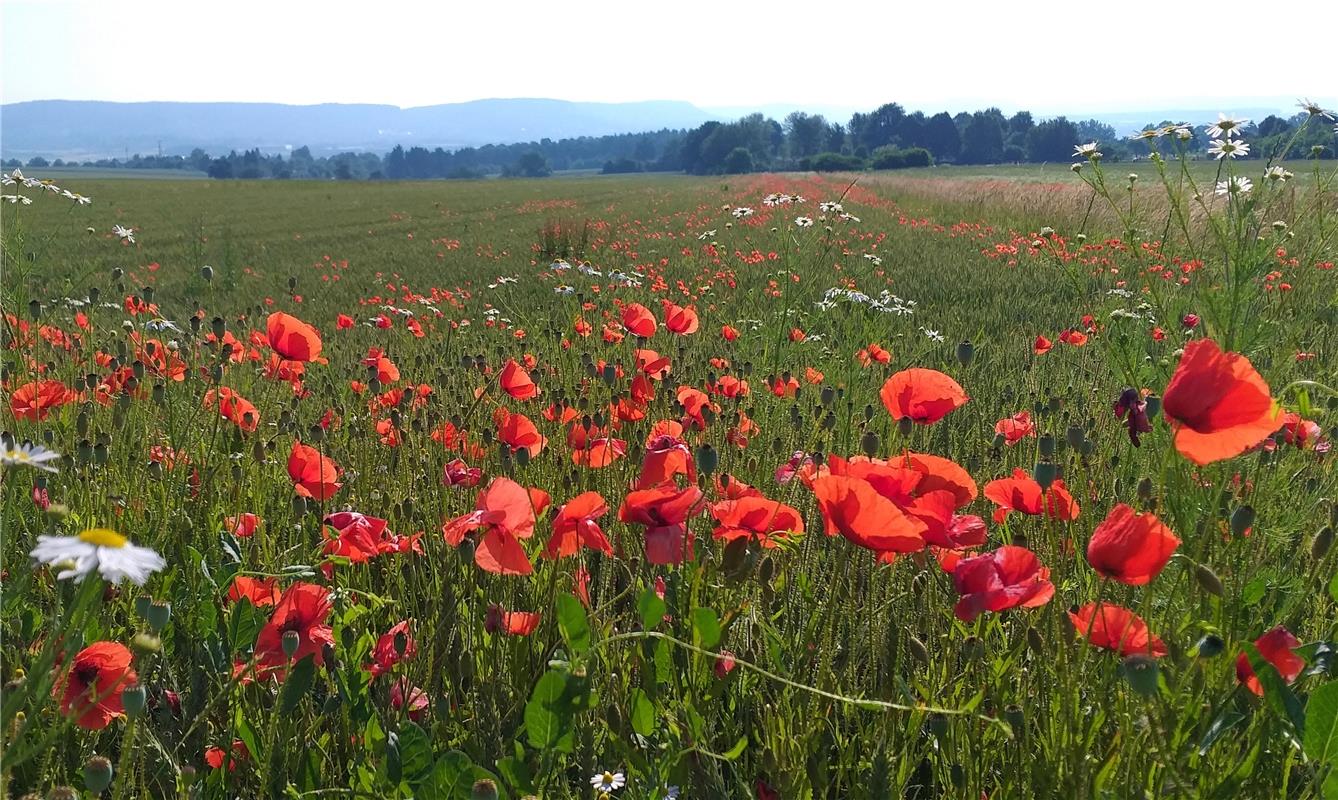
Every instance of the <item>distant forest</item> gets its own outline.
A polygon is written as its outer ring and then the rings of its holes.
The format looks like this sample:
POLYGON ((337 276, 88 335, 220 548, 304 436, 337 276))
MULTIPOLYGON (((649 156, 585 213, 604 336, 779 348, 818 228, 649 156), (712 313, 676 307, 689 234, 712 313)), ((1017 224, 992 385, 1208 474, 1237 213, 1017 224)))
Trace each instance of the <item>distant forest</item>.
MULTIPOLYGON (((397 146, 386 154, 348 152, 316 158, 306 146, 284 155, 266 155, 257 149, 212 156, 198 148, 187 155, 142 156, 75 163, 34 157, 25 164, 11 158, 4 167, 78 166, 104 168, 196 170, 218 179, 465 179, 499 175, 507 177, 544 177, 556 171, 595 170, 605 173, 680 172, 695 174, 738 174, 758 171, 890 169, 938 164, 1058 163, 1071 159, 1076 143, 1098 141, 1107 161, 1123 161, 1147 155, 1147 144, 1118 137, 1113 127, 1095 120, 1073 121, 1060 117, 1038 121, 1026 110, 1009 116, 994 108, 972 113, 908 113, 897 103, 889 103, 870 113, 855 113, 845 124, 797 111, 780 122, 757 113, 729 123, 711 121, 692 129, 561 139, 445 150, 397 146)), ((1307 116, 1301 113, 1289 118, 1270 116, 1246 126, 1242 133, 1251 146, 1250 158, 1268 158, 1279 154, 1307 116)), ((1292 157, 1335 157, 1334 133, 1330 125, 1312 125, 1289 150, 1292 157)), ((1208 140, 1200 127, 1186 146, 1194 153, 1205 156, 1208 140)), ((1165 126, 1176 121, 1164 120, 1146 129, 1165 126)))

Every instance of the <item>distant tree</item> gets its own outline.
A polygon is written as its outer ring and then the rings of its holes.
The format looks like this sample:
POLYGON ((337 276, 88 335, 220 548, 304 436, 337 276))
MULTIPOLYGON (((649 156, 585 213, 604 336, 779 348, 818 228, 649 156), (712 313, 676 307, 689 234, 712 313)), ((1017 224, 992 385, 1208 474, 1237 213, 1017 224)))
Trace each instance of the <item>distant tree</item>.
POLYGON ((26 166, 30 168, 45 168, 50 166, 49 162, 44 158, 40 156, 34 156, 29 159, 26 166))
POLYGON ((941 112, 932 116, 925 125, 923 145, 933 154, 934 158, 940 161, 955 161, 959 156, 961 149, 961 140, 957 127, 952 118, 947 112, 941 112))
POLYGON ((961 162, 971 164, 982 164, 997 163, 1002 159, 1004 142, 1002 126, 998 118, 985 112, 976 112, 965 128, 962 137, 961 162))
POLYGON ((3 167, 9 169, 22 168, 22 163, 16 158, 11 158, 4 161, 3 167))
POLYGON ((229 159, 220 157, 212 160, 209 165, 207 171, 208 178, 216 179, 232 179, 234 176, 232 164, 229 159))
POLYGON ((1016 113, 1008 119, 1006 141, 1010 144, 1024 146, 1028 135, 1036 126, 1031 112, 1023 110, 1016 113))
POLYGON ((808 168, 814 171, 821 172, 844 171, 856 171, 864 169, 864 160, 855 157, 834 152, 823 152, 807 160, 808 168))
POLYGON ((722 123, 715 121, 709 121, 687 133, 680 148, 680 158, 683 170, 693 174, 706 174, 711 171, 703 158, 703 147, 708 138, 718 129, 722 127, 722 123))
POLYGON ((1117 142, 1119 138, 1114 127, 1094 119, 1089 119, 1084 121, 1074 123, 1077 134, 1077 139, 1075 143, 1097 142, 1107 144, 1117 142))
POLYGON ((752 172, 754 165, 752 153, 746 147, 736 147, 727 154, 722 163, 724 174, 742 174, 752 172))
POLYGON ((1290 133, 1292 128, 1288 121, 1275 115, 1269 115, 1259 122, 1257 128, 1257 135, 1261 137, 1269 137, 1281 134, 1290 133))
POLYGON ((547 159, 539 151, 529 151, 520 156, 513 166, 511 172, 512 176, 533 178, 548 177, 552 172, 547 159))
POLYGON ((896 137, 901 133, 902 125, 906 115, 904 109, 898 103, 889 103, 881 106, 869 115, 863 126, 858 143, 864 145, 870 152, 881 146, 895 143, 896 137))
POLYGON ((1026 144, 1028 160, 1035 162, 1050 162, 1067 160, 1073 154, 1078 135, 1076 127, 1063 116, 1037 124, 1028 135, 1026 144))
POLYGON ((828 125, 825 139, 828 149, 837 150, 846 154, 849 150, 849 146, 846 140, 846 131, 843 125, 838 122, 833 122, 828 125))
POLYGON ((806 157, 822 151, 825 144, 827 124, 822 115, 811 115, 796 110, 786 117, 785 128, 791 157, 798 158, 806 157))
POLYGON ((601 174, 621 174, 642 172, 641 164, 637 161, 629 158, 619 158, 621 159, 610 160, 605 162, 601 170, 601 174))

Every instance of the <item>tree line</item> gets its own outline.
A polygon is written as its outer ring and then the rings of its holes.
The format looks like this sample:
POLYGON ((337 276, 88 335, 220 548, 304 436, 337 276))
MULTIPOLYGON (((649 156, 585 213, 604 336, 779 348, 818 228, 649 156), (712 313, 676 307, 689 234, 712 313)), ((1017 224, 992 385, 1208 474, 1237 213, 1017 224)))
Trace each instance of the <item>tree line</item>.
MULTIPOLYGON (((1147 144, 1117 136, 1114 127, 1096 120, 1073 121, 1063 116, 1038 120, 1028 110, 1006 115, 996 107, 967 114, 908 112, 898 103, 888 103, 869 113, 855 113, 844 123, 796 110, 780 122, 757 113, 731 122, 710 121, 690 130, 670 130, 449 149, 398 145, 386 154, 348 152, 316 157, 307 146, 282 154, 268 154, 255 149, 214 157, 197 148, 187 155, 146 156, 78 162, 32 158, 27 166, 194 170, 218 179, 329 179, 342 180, 543 177, 556 171, 595 170, 605 173, 684 172, 695 174, 737 174, 757 171, 893 169, 941 164, 1058 163, 1072 158, 1075 143, 1100 141, 1106 160, 1128 160, 1147 155, 1147 144)), ((1267 158, 1277 154, 1291 139, 1307 115, 1300 113, 1289 118, 1272 115, 1248 125, 1241 133, 1252 145, 1250 157, 1267 158)), ((1328 125, 1311 126, 1292 146, 1291 155, 1334 157, 1334 134, 1328 125)), ((1187 146, 1190 152, 1206 157, 1208 138, 1198 126, 1187 146)), ((10 158, 7 169, 26 165, 10 158)), ((1166 119, 1144 130, 1173 123, 1166 119)))

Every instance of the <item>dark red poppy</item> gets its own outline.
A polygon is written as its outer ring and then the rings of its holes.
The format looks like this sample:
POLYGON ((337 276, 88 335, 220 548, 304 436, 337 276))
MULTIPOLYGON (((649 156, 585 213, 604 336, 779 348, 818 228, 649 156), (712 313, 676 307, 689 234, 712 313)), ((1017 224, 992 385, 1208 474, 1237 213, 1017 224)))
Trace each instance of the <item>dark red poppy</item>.
POLYGON ((1092 567, 1103 576, 1130 585, 1146 585, 1161 572, 1180 543, 1180 539, 1152 513, 1137 513, 1128 505, 1121 503, 1112 508, 1105 520, 1098 526, 1088 543, 1087 558, 1092 567))
POLYGON ((623 307, 621 315, 624 327, 634 335, 643 338, 648 338, 654 335, 658 328, 657 320, 651 311, 643 305, 636 302, 623 307))
POLYGON ((1304 419, 1298 414, 1294 412, 1288 412, 1282 415, 1282 429, 1284 433, 1284 441, 1300 449, 1319 449, 1320 444, 1325 443, 1322 429, 1316 422, 1304 419))
POLYGON ((553 520, 553 531, 544 553, 550 559, 576 555, 582 546, 610 555, 614 552, 597 521, 610 510, 599 492, 589 491, 577 496, 562 506, 553 520))
POLYGON ((1280 428, 1284 420, 1271 397, 1268 385, 1243 355, 1223 352, 1211 339, 1198 339, 1188 343, 1175 372, 1163 395, 1162 404, 1165 416, 1175 431, 1175 446, 1181 454, 1199 466, 1236 456, 1258 445, 1280 428))
MULTIPOLYGON (((250 755, 249 750, 241 739, 234 739, 231 745, 231 757, 227 758, 229 771, 236 771, 238 760, 248 759, 250 755)), ((204 762, 212 769, 220 769, 224 766, 225 751, 217 746, 208 746, 204 752, 204 762)))
POLYGON ((61 712, 72 718, 79 727, 98 731, 108 726, 113 719, 124 714, 122 691, 138 683, 137 673, 131 668, 132 654, 125 646, 114 642, 101 641, 89 645, 76 654, 68 671, 56 683, 53 693, 61 696, 61 712))
POLYGON ((515 399, 523 401, 536 397, 540 394, 539 388, 531 378, 528 372, 513 359, 508 359, 499 376, 499 383, 503 391, 515 399))
POLYGON ((1146 411, 1148 404, 1139 391, 1132 387, 1125 387, 1112 407, 1116 418, 1122 420, 1131 443, 1136 447, 1141 446, 1140 435, 1152 431, 1151 424, 1146 411))
POLYGON ((319 500, 329 500, 343 485, 338 482, 339 468, 329 457, 322 455, 315 447, 294 442, 287 464, 288 473, 298 495, 319 500))
POLYGON ((461 459, 457 458, 449 462, 444 466, 443 485, 450 487, 456 487, 471 488, 480 482, 482 475, 482 470, 477 467, 471 467, 461 459))
POLYGON ((379 637, 373 649, 372 656, 373 662, 365 666, 374 678, 392 670, 395 665, 413 658, 417 653, 417 646, 410 629, 410 620, 404 620, 391 627, 387 632, 379 637))
MULTIPOLYGON (((1306 666, 1305 660, 1293 651, 1301 645, 1300 641, 1283 626, 1277 626, 1255 640, 1254 644, 1262 657, 1275 668, 1285 683, 1291 683, 1297 679, 1306 666)), ((1248 656, 1242 652, 1238 657, 1236 663, 1237 679, 1256 695, 1263 696, 1263 688, 1250 663, 1248 656)))
POLYGON ((739 335, 739 331, 730 325, 723 325, 721 329, 721 335, 726 341, 731 342, 736 341, 739 335))
POLYGON ((894 419, 910 418, 916 424, 932 424, 967 402, 968 398, 960 385, 946 374, 935 370, 923 368, 911 368, 893 374, 884 384, 880 392, 881 401, 894 419))
MULTIPOLYGON (((718 523, 712 532, 715 538, 730 541, 739 538, 750 538, 758 540, 763 547, 776 547, 775 538, 784 538, 792 534, 804 533, 804 524, 801 514, 792 507, 764 497, 753 489, 753 493, 715 503, 711 507, 711 514, 718 523)), ((737 482, 730 481, 735 492, 752 487, 736 486, 737 482)))
POLYGON ((267 333, 268 343, 278 355, 287 360, 301 362, 311 362, 319 359, 322 348, 322 340, 314 327, 291 315, 281 312, 274 312, 267 319, 267 333))
POLYGON ((1140 654, 1158 657, 1166 655, 1168 651, 1161 639, 1151 634, 1145 622, 1130 610, 1119 606, 1106 603, 1102 603, 1098 614, 1097 604, 1093 603, 1067 613, 1079 636, 1086 638, 1093 646, 1118 652, 1123 656, 1140 654))
POLYGON ((676 564, 693 557, 693 541, 685 522, 703 509, 704 499, 702 491, 695 486, 678 487, 671 480, 650 488, 628 492, 618 512, 621 521, 645 526, 645 545, 648 562, 655 564, 676 564))
POLYGON ((1012 477, 997 479, 989 482, 984 489, 985 496, 997 505, 993 516, 995 523, 1002 523, 1011 510, 1030 515, 1045 515, 1054 519, 1072 521, 1079 516, 1080 506, 1068 491, 1062 479, 1056 479, 1047 491, 1043 491, 1041 485, 1020 468, 1014 470, 1012 477))
POLYGON ((355 321, 353 317, 342 313, 337 315, 336 326, 337 330, 343 330, 352 329, 355 325, 355 321))
POLYGON ((260 668, 283 668, 290 659, 284 652, 282 640, 286 632, 295 632, 298 637, 298 645, 291 659, 296 662, 310 655, 318 666, 324 664, 324 647, 334 645, 332 630, 327 620, 332 607, 328 589, 315 584, 299 582, 288 587, 281 596, 269 621, 260 632, 255 647, 255 655, 260 668))
POLYGON ((1048 579, 1049 571, 1040 562, 1036 555, 1024 547, 1005 545, 990 553, 963 559, 957 564, 953 572, 954 587, 961 596, 953 611, 959 619, 970 621, 986 610, 995 612, 1017 607, 1032 608, 1044 605, 1054 596, 1054 586, 1048 579))

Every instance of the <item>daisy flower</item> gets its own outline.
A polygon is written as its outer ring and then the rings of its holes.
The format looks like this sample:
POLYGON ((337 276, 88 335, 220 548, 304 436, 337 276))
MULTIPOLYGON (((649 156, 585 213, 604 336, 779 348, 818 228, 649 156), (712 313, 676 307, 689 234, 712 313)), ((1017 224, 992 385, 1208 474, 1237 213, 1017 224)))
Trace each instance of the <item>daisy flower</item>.
POLYGON ((1102 157, 1102 153, 1098 150, 1099 144, 1096 142, 1088 142, 1090 143, 1075 145, 1074 156, 1097 160, 1102 157))
POLYGON ((754 210, 747 207, 737 207, 730 213, 736 218, 744 218, 754 214, 754 210))
POLYGON ((1220 139, 1212 142, 1209 148, 1209 154, 1214 156, 1219 160, 1224 157, 1229 157, 1234 158, 1248 155, 1250 146, 1245 141, 1229 139, 1220 139))
POLYGON ((1246 118, 1235 118, 1231 116, 1219 113, 1219 118, 1218 122, 1211 126, 1207 126, 1206 130, 1209 136, 1215 139, 1223 137, 1232 138, 1238 135, 1241 128, 1250 121, 1246 118))
POLYGON ((113 226, 112 233, 117 236, 125 242, 129 244, 135 244, 134 233, 133 229, 126 228, 118 224, 113 226))
POLYGON ((1280 182, 1285 182, 1294 177, 1293 173, 1280 166, 1272 166, 1265 171, 1264 176, 1268 180, 1280 182))
POLYGON ((96 528, 84 531, 76 536, 40 536, 30 555, 35 562, 63 569, 56 576, 58 580, 74 578, 78 583, 95 571, 112 584, 118 584, 125 579, 142 586, 151 574, 162 569, 166 565, 161 556, 152 549, 132 545, 125 536, 107 528, 96 528))
POLYGON ((1334 112, 1325 109, 1314 102, 1307 99, 1298 101, 1298 106, 1310 116, 1320 116, 1331 120, 1335 118, 1334 112))
POLYGON ((1243 194, 1249 193, 1253 187, 1253 185, 1249 178, 1242 176, 1234 176, 1228 180, 1216 182, 1215 193, 1220 196, 1243 194))
POLYGON ((60 454, 41 446, 26 442, 16 444, 6 438, 0 440, 0 464, 6 467, 13 466, 26 466, 52 473, 58 472, 58 468, 49 463, 61 459, 60 454))
POLYGON ((614 772, 604 771, 606 772, 596 774, 590 778, 590 783, 596 790, 607 793, 623 787, 626 783, 625 775, 620 771, 614 772))
POLYGON ((797 227, 810 227, 814 224, 811 218, 804 216, 798 216, 794 221, 797 227))

